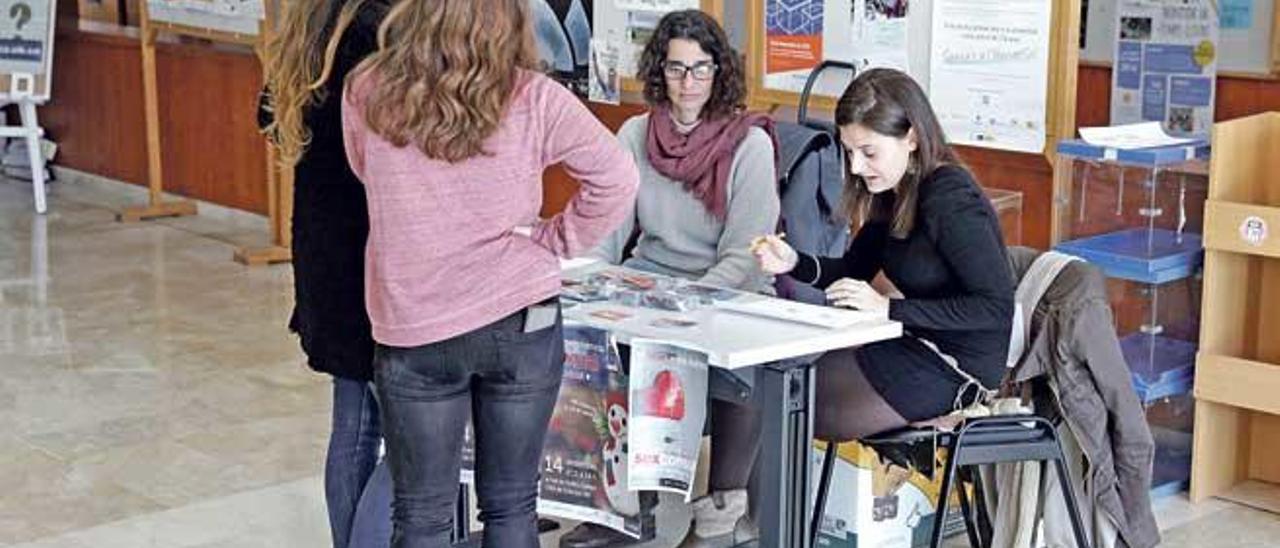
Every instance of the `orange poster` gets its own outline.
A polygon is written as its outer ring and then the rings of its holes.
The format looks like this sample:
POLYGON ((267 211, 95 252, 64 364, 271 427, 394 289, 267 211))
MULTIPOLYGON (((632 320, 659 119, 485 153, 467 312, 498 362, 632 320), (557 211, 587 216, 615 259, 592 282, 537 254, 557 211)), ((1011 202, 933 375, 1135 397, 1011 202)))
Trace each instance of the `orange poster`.
POLYGON ((823 24, 824 0, 766 0, 765 32, 767 37, 765 59, 765 88, 798 91, 797 82, 802 85, 804 76, 823 60, 823 24))

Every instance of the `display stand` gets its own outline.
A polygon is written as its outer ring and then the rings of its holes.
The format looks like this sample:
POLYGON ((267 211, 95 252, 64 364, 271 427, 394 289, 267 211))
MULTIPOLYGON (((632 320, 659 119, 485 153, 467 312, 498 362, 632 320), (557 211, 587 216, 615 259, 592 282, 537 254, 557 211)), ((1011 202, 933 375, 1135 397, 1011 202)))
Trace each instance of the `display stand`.
POLYGON ((47 95, 42 98, 36 92, 35 76, 28 74, 9 74, 8 91, 0 94, 0 106, 17 105, 20 117, 20 124, 11 126, 6 124, 0 125, 0 143, 9 138, 20 138, 25 140, 32 178, 34 205, 36 213, 43 214, 47 212, 46 184, 46 164, 41 144, 44 131, 40 126, 37 117, 36 107, 47 101, 47 95))
POLYGON ((1280 348, 1280 237, 1280 185, 1275 184, 1275 174, 1280 167, 1280 113, 1273 112, 1217 124, 1214 129, 1208 201, 1205 210, 1205 269, 1201 347, 1197 359, 1195 430, 1191 490, 1192 502, 1216 496, 1273 512, 1280 512, 1280 461, 1274 454, 1280 443, 1280 348))
POLYGON ((11 138, 20 138, 25 140, 32 178, 34 205, 37 214, 44 214, 47 210, 46 185, 46 163, 41 144, 44 131, 38 121, 36 108, 45 104, 51 97, 56 2, 41 2, 0 5, 10 17, 0 24, 0 33, 5 34, 0 40, 6 52, 0 56, 0 107, 16 105, 20 118, 19 125, 8 125, 6 120, 0 117, 0 144, 11 138))
POLYGON ((1207 183, 1208 142, 1200 141, 1178 146, 1131 150, 1100 147, 1076 140, 1058 143, 1059 169, 1069 184, 1058 191, 1067 201, 1057 232, 1063 239, 1054 250, 1082 257, 1101 269, 1108 278, 1109 297, 1117 320, 1117 338, 1156 442, 1153 495, 1181 492, 1189 481, 1193 423, 1192 385, 1199 319, 1196 307, 1203 256, 1201 214, 1207 183))
MULTIPOLYGON (((145 115, 147 136, 148 172, 148 205, 124 208, 116 217, 122 222, 135 222, 159 218, 192 215, 197 213, 196 203, 189 200, 166 200, 164 196, 164 178, 158 98, 159 94, 156 66, 156 41, 161 34, 193 37, 223 43, 252 46, 261 60, 271 23, 273 9, 265 8, 265 18, 256 22, 255 28, 235 31, 204 27, 193 21, 158 19, 147 1, 139 2, 145 115)), ((255 265, 289 261, 291 257, 287 216, 292 200, 292 188, 286 178, 277 176, 274 148, 266 142, 267 157, 266 172, 268 199, 268 215, 271 243, 263 247, 244 247, 235 251, 234 259, 244 264, 255 265)))

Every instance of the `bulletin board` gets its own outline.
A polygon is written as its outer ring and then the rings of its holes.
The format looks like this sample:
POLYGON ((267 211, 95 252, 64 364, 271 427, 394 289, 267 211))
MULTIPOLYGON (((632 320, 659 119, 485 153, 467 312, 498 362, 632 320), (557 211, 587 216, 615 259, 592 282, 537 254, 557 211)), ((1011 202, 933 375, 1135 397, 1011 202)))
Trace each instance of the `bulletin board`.
MULTIPOLYGON (((778 3, 790 8, 807 4, 814 10, 812 16, 820 16, 829 41, 842 40, 833 47, 825 42, 822 47, 824 57, 862 64, 864 59, 839 58, 856 48, 862 48, 857 54, 867 56, 871 66, 894 66, 907 72, 928 92, 933 83, 930 76, 939 72, 932 64, 947 48, 933 37, 934 29, 939 27, 933 19, 939 7, 965 6, 952 0, 804 0, 777 2, 766 0, 750 0, 747 11, 749 84, 753 108, 797 105, 800 97, 795 87, 776 89, 766 84, 766 70, 768 9, 777 9, 778 3), (851 11, 860 7, 879 10, 888 18, 902 17, 899 28, 884 25, 858 31, 859 43, 830 22, 849 20, 851 11), (868 39, 885 45, 869 52, 863 45, 868 39), (905 48, 890 47, 901 39, 898 32, 905 33, 905 48), (905 6, 905 13, 892 13, 892 6, 905 6)), ((1055 142, 1074 135, 1079 32, 1081 0, 1046 0, 1052 3, 1040 9, 1047 10, 1047 54, 1038 68, 1045 73, 1043 108, 1036 114, 1043 117, 1042 137, 1023 149, 1052 157, 1055 142)), ((818 82, 818 96, 813 98, 812 105, 825 111, 834 108, 834 99, 848 82, 848 77, 833 82, 818 82)), ((1001 148, 980 143, 962 142, 967 145, 1001 148)), ((1017 5, 1019 0, 1009 0, 1009 6, 1017 5)))
MULTIPOLYGON (((1280 74, 1280 34, 1274 31, 1280 27, 1280 0, 1218 0, 1220 19, 1218 74, 1223 75, 1262 78, 1273 78, 1280 74)), ((1116 0, 1084 0, 1080 41, 1080 60, 1089 64, 1109 66, 1114 62, 1116 34, 1116 0)))
MULTIPOLYGON (((905 8, 896 29, 882 25, 879 32, 866 30, 852 21, 850 13, 868 3, 864 0, 812 0, 768 2, 763 0, 751 0, 748 4, 747 21, 750 76, 756 99, 773 104, 795 104, 806 75, 797 73, 782 85, 767 80, 765 62, 768 55, 766 29, 774 17, 788 30, 812 35, 796 38, 798 47, 814 41, 820 41, 823 58, 849 62, 864 70, 869 63, 892 65, 910 74, 926 91, 929 86, 930 58, 930 36, 934 0, 911 0, 901 3, 905 8), (860 47, 865 43, 881 43, 878 47, 860 47), (778 13, 767 13, 771 8, 778 13)), ((848 77, 816 82, 815 91, 819 96, 837 97, 848 82, 848 77)))

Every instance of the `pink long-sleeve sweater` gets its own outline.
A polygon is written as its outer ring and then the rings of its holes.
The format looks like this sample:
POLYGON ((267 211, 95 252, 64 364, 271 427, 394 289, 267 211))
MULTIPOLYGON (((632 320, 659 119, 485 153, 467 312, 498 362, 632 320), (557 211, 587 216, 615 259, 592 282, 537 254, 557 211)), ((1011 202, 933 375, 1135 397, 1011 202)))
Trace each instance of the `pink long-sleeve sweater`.
POLYGON ((454 164, 430 158, 413 146, 396 148, 365 125, 362 103, 372 79, 357 80, 344 96, 342 107, 345 146, 351 167, 366 187, 371 230, 366 250, 366 298, 375 341, 389 346, 410 347, 441 341, 480 328, 529 305, 559 293, 559 258, 581 255, 602 240, 631 211, 638 182, 637 166, 610 132, 565 88, 542 75, 525 71, 497 131, 483 143, 486 153, 454 164), (582 186, 563 212, 549 219, 540 219, 543 169, 560 162, 582 186), (522 235, 513 229, 532 226, 532 236, 522 235))

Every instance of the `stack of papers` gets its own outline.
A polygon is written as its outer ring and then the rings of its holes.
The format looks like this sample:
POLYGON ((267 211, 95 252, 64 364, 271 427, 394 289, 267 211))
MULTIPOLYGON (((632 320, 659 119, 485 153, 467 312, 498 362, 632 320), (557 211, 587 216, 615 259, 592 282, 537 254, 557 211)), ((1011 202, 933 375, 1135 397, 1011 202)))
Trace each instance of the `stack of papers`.
POLYGON ((717 302, 715 306, 721 310, 766 317, 786 321, 835 329, 850 327, 857 324, 877 319, 876 315, 868 312, 823 306, 779 299, 762 298, 760 299, 739 299, 717 302))
POLYGON ((1160 122, 1147 122, 1134 124, 1104 127, 1080 128, 1079 132, 1082 140, 1091 145, 1125 150, 1183 145, 1199 141, 1194 138, 1181 138, 1167 135, 1162 128, 1160 122))

